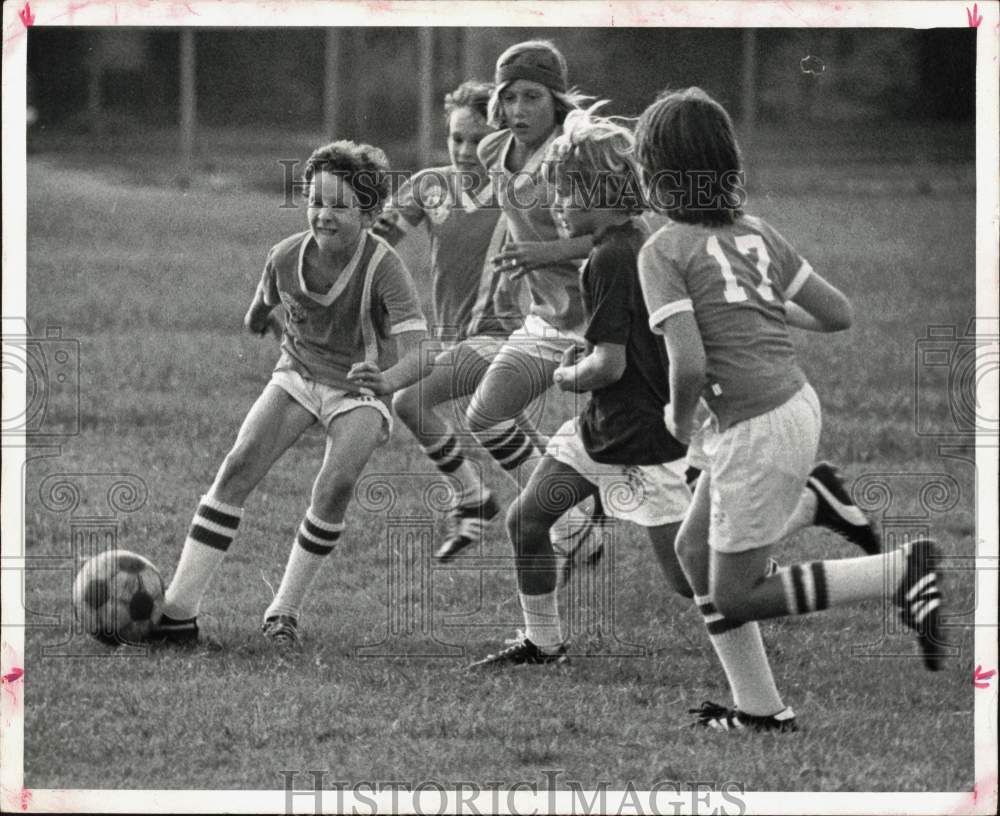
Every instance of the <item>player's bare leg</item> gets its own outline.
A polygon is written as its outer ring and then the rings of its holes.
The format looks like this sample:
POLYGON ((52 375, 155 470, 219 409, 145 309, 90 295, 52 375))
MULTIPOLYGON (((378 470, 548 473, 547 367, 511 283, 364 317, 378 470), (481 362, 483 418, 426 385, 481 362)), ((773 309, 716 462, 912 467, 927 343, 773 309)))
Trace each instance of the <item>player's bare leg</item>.
POLYGON ((360 407, 334 417, 329 424, 323 463, 313 485, 311 503, 298 529, 280 586, 265 614, 262 630, 267 638, 279 643, 295 644, 299 641, 298 624, 302 604, 320 568, 335 547, 344 527, 344 517, 357 483, 372 454, 383 438, 385 417, 375 408, 360 407))
POLYGON ((941 596, 933 563, 938 556, 934 543, 921 539, 884 554, 848 559, 833 559, 793 565, 767 577, 757 570, 767 557, 766 548, 734 553, 711 551, 711 594, 720 612, 733 620, 748 621, 820 611, 835 606, 847 605, 867 600, 882 600, 885 596, 885 587, 889 586, 893 601, 900 607, 903 622, 915 632, 927 669, 939 670, 948 648, 940 629, 941 596))
MULTIPOLYGON (((493 360, 471 400, 466 415, 469 428, 481 444, 519 486, 526 484, 527 478, 544 450, 535 447, 536 440, 523 429, 523 418, 532 402, 548 391, 558 361, 548 356, 532 355, 506 345, 493 360)), ((592 511, 585 512, 577 508, 570 508, 565 515, 553 528, 552 534, 562 552, 569 553, 586 546, 594 535, 604 511, 596 502, 592 511)))
POLYGON ((475 663, 470 667, 497 666, 531 663, 562 662, 566 657, 558 605, 557 578, 557 555, 552 545, 549 533, 552 526, 567 510, 598 491, 596 486, 570 467, 546 455, 530 476, 529 482, 508 511, 506 519, 508 534, 514 548, 520 601, 526 630, 509 643, 508 647, 475 663))
POLYGON ((676 550, 676 542, 677 534, 681 526, 680 522, 646 528, 653 552, 668 583, 674 591, 686 598, 693 598, 693 591, 681 565, 676 550))
MULTIPOLYGON (((794 713, 786 707, 776 687, 757 624, 734 621, 720 613, 713 603, 710 593, 710 560, 709 545, 711 475, 703 472, 696 483, 692 504, 677 536, 677 555, 694 594, 694 599, 704 619, 710 640, 724 670, 734 698, 735 709, 705 701, 700 708, 691 710, 699 716, 695 724, 719 729, 740 728, 787 731, 795 729, 794 713)), ((767 564, 761 564, 761 575, 767 564)))
POLYGON ((279 387, 269 384, 258 398, 246 416, 232 448, 224 460, 209 491, 202 497, 188 533, 177 568, 166 592, 162 618, 154 632, 154 638, 178 641, 196 640, 198 633, 196 619, 202 598, 214 574, 221 564, 236 533, 247 497, 281 456, 315 420, 314 416, 279 387))

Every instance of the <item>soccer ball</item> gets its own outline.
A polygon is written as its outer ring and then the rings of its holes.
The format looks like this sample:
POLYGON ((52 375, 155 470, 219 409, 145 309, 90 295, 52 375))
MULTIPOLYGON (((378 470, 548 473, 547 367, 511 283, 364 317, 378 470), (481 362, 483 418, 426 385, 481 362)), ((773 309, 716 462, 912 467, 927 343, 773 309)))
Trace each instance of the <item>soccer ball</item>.
POLYGON ((161 615, 164 593, 163 581, 156 567, 146 558, 126 550, 110 550, 97 555, 86 562, 76 578, 73 589, 74 610, 85 631, 96 638, 109 644, 132 643, 143 640, 161 615))

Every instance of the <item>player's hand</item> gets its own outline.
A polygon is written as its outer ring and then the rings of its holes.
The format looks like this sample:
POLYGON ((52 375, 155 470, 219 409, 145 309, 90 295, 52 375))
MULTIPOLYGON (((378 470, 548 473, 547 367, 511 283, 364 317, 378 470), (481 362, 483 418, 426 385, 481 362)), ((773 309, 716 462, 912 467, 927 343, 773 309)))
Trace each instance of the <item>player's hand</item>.
POLYGON ((272 311, 268 316, 265 328, 260 332, 260 336, 263 337, 270 333, 277 341, 281 341, 283 333, 283 322, 279 315, 272 311))
POLYGON ((362 361, 354 364, 348 373, 347 378, 350 383, 357 386, 360 393, 368 395, 384 395, 392 392, 393 388, 385 376, 384 372, 379 369, 376 363, 368 361, 362 361))
POLYGON ((555 254, 553 244, 558 242, 544 241, 509 242, 499 254, 491 258, 491 262, 502 271, 507 272, 511 280, 515 280, 526 273, 536 268, 549 265, 558 260, 555 254))
POLYGON ((574 392, 576 389, 576 368, 574 364, 566 365, 559 366, 553 373, 553 381, 556 386, 564 391, 574 392))
POLYGON ((667 430, 672 436, 684 445, 689 445, 691 440, 693 427, 693 418, 675 417, 674 412, 674 405, 670 402, 666 407, 664 414, 664 418, 667 430))

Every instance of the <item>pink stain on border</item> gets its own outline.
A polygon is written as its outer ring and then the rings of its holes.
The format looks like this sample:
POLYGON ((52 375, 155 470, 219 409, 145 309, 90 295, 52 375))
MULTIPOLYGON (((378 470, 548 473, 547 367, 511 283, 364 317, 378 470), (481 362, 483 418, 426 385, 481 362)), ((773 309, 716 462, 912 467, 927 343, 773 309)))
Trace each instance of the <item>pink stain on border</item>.
POLYGON ((29 27, 35 22, 35 17, 30 7, 30 3, 26 2, 23 9, 18 11, 18 15, 26 29, 29 27))
POLYGON ((24 672, 22 668, 15 666, 9 673, 2 676, 2 683, 12 683, 18 680, 23 676, 24 672))
POLYGON ((991 670, 987 672, 984 672, 981 665, 977 665, 974 674, 973 682, 976 688, 981 689, 987 689, 990 685, 990 679, 996 674, 996 670, 991 670))
POLYGON ((978 4, 974 3, 972 9, 966 8, 967 19, 969 27, 978 28, 984 18, 978 12, 978 4))
POLYGON ((27 811, 30 805, 32 795, 31 790, 26 788, 21 790, 20 795, 20 806, 23 811, 27 811))

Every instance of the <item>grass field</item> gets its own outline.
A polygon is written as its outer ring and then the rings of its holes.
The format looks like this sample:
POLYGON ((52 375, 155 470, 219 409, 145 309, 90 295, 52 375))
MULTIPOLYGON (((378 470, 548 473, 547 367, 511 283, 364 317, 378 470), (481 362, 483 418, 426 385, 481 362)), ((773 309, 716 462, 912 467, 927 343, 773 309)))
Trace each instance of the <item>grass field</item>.
MULTIPOLYGON (((461 666, 513 634, 519 618, 508 546, 497 526, 483 551, 459 569, 430 569, 426 549, 445 528, 438 479, 402 427, 370 462, 367 496, 350 510, 343 542, 320 576, 304 621, 305 648, 299 654, 275 654, 257 633, 260 616, 276 586, 322 452, 320 438, 308 435, 279 463, 251 499, 239 537, 203 608, 204 644, 193 652, 160 651, 125 658, 79 637, 70 641, 70 572, 32 570, 26 577, 26 608, 59 616, 62 624, 26 630, 25 786, 31 788, 281 788, 283 770, 327 769, 329 780, 542 780, 543 770, 561 770, 569 780, 642 788, 660 780, 737 781, 750 790, 969 790, 972 785, 972 631, 968 615, 952 631, 960 652, 939 675, 927 674, 877 603, 762 626, 780 687, 804 726, 798 735, 724 735, 689 731, 687 709, 706 699, 727 702, 729 695, 697 614, 665 590, 641 532, 619 525, 605 570, 576 586, 565 601, 574 639, 570 666, 469 676, 461 666)), ((239 330, 268 246, 304 225, 304 211, 280 208, 281 195, 249 190, 148 186, 49 153, 28 158, 28 318, 35 335, 53 326, 80 343, 80 413, 53 398, 46 428, 79 431, 55 451, 33 450, 25 487, 27 555, 66 557, 73 537, 86 530, 115 530, 118 545, 147 555, 170 577, 194 508, 276 358, 276 347, 239 330), (114 512, 104 501, 115 476, 126 473, 148 492, 134 512, 114 512), (82 486, 80 507, 60 512, 44 489, 58 473, 82 486)), ((965 461, 939 456, 936 441, 915 434, 917 403, 941 428, 950 421, 947 392, 914 388, 916 343, 933 323, 965 327, 974 312, 974 196, 962 188, 917 195, 888 176, 884 191, 789 193, 778 186, 751 186, 751 210, 771 221, 854 300, 857 321, 851 333, 830 337, 797 336, 805 366, 825 405, 821 455, 839 463, 893 537, 927 526, 949 556, 974 553, 974 469, 965 461)), ((829 534, 811 530, 782 550, 785 561, 855 553, 829 534)), ((949 572, 943 581, 954 611, 968 611, 973 602, 972 574, 949 572)), ((541 407, 543 428, 552 431, 573 407, 569 398, 549 395, 541 407)), ((507 502, 514 491, 493 468, 490 478, 507 502)), ((427 278, 416 250, 409 253, 419 281, 427 278)), ((860 178, 880 178, 874 164, 860 178)))

